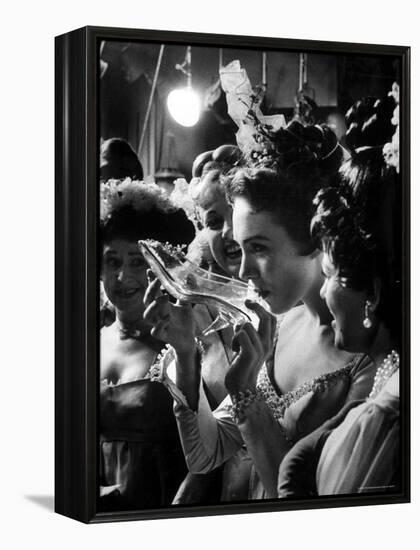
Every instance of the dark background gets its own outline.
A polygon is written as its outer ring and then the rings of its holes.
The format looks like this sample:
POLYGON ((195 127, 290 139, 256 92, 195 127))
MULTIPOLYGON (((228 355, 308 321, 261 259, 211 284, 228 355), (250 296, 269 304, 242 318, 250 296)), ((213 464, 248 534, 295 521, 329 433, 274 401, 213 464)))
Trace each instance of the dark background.
MULTIPOLYGON (((101 58, 108 66, 101 80, 100 93, 101 138, 122 137, 128 141, 139 155, 146 177, 152 178, 158 170, 168 167, 183 173, 188 179, 191 175, 191 165, 197 154, 225 143, 235 143, 236 127, 227 114, 225 98, 223 92, 211 108, 203 111, 199 121, 194 127, 186 128, 174 121, 167 111, 166 99, 172 88, 186 86, 186 77, 174 67, 185 59, 186 46, 171 45, 165 46, 156 90, 155 99, 142 150, 138 151, 139 143, 159 52, 159 45, 151 44, 108 41, 103 44, 101 58)), ((308 52, 308 82, 318 107, 315 114, 318 122, 342 123, 342 116, 356 100, 368 95, 379 97, 386 95, 391 88, 392 83, 399 78, 398 62, 391 56, 374 56, 321 54, 308 52)), ((284 113, 287 119, 293 115, 294 100, 299 80, 299 52, 268 52, 267 53, 267 91, 262 110, 265 114, 284 113)), ((218 78, 220 48, 192 46, 192 85, 202 98, 218 78)), ((253 86, 260 84, 262 80, 262 51, 223 48, 222 53, 224 65, 237 58, 247 73, 253 86)))

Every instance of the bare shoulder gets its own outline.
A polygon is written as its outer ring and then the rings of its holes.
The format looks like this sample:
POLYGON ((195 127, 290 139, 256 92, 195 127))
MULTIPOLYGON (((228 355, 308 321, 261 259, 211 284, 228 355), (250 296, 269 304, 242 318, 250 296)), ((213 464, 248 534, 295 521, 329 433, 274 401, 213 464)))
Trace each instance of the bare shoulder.
POLYGON ((116 339, 115 323, 107 327, 102 327, 100 334, 100 378, 102 379, 115 378, 117 372, 116 350, 117 346, 116 339))
POLYGON ((115 326, 115 321, 114 323, 108 326, 101 327, 100 334, 101 343, 104 342, 108 341, 113 338, 114 335, 114 338, 116 333, 115 326))
POLYGON ((121 339, 118 327, 114 322, 114 324, 101 330, 101 336, 100 375, 101 379, 107 379, 115 384, 118 383, 126 383, 138 380, 145 377, 158 354, 158 351, 143 341, 130 338, 125 339, 121 339))

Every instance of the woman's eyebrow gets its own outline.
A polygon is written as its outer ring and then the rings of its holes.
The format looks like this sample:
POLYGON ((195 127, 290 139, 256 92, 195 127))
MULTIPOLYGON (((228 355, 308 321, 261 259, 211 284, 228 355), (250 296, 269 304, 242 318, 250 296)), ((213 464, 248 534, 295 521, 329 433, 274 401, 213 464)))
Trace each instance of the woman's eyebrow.
POLYGON ((210 214, 211 215, 217 214, 217 211, 213 209, 206 211, 206 216, 207 218, 210 214))
POLYGON ((268 242, 271 240, 267 237, 263 235, 255 234, 257 235, 253 235, 245 239, 243 242, 245 244, 252 240, 259 239, 257 240, 262 240, 268 242))

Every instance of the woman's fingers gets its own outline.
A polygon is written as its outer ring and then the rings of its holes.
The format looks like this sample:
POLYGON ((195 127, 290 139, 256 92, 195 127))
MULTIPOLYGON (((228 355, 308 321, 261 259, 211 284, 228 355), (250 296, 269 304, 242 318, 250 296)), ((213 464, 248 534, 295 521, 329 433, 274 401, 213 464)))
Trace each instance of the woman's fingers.
POLYGON ((162 291, 160 287, 160 281, 153 276, 154 278, 149 277, 149 271, 147 272, 149 284, 146 290, 143 301, 144 305, 147 306, 151 304, 155 300, 162 295, 162 291))
POLYGON ((263 349, 260 336, 251 323, 245 323, 242 328, 243 332, 244 330, 248 336, 252 346, 258 356, 262 353, 263 349))
POLYGON ((238 354, 244 362, 252 362, 256 360, 261 356, 262 348, 260 340, 258 335, 253 327, 250 323, 246 323, 241 326, 239 330, 237 329, 232 341, 232 348, 238 351, 238 354))
POLYGON ((150 332, 152 336, 156 338, 165 342, 167 341, 168 335, 168 324, 166 320, 162 320, 156 322, 150 332))
POLYGON ((143 314, 144 319, 152 324, 155 324, 161 321, 169 321, 170 317, 169 304, 169 299, 167 295, 160 295, 148 305, 143 314))
POLYGON ((250 300, 246 300, 245 305, 250 309, 256 313, 259 318, 259 322, 258 333, 260 336, 262 342, 267 351, 270 349, 273 343, 276 331, 277 324, 277 320, 275 316, 270 313, 262 306, 256 302, 250 300))

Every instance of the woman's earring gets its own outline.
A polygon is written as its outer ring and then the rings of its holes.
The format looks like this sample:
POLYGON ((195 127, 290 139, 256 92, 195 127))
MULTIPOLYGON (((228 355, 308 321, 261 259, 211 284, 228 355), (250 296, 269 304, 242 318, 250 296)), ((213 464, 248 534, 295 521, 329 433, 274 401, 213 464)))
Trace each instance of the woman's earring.
POLYGON ((371 328, 372 326, 372 322, 369 316, 369 309, 371 305, 371 302, 368 300, 366 300, 365 307, 365 317, 363 321, 363 326, 367 329, 371 328))

